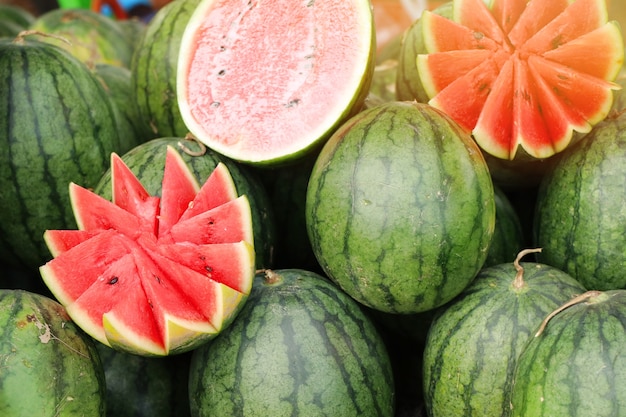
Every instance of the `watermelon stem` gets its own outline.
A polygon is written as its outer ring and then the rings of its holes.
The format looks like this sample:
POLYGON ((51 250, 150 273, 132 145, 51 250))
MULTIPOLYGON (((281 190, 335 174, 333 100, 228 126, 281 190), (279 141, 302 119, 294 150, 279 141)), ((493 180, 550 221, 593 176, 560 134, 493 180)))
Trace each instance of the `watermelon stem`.
POLYGON ((533 249, 526 249, 519 252, 514 262, 514 266, 517 272, 513 283, 513 287, 518 290, 524 287, 525 283, 523 277, 524 270, 520 263, 522 258, 527 255, 531 253, 537 253, 543 250, 540 248, 533 249))
POLYGON ((279 283, 282 282, 282 278, 280 274, 277 273, 270 269, 264 269, 266 270, 262 270, 259 272, 264 272, 265 278, 264 280, 266 285, 274 285, 279 283))
POLYGON ((602 294, 602 291, 596 290, 590 290, 573 298, 549 314, 542 322, 538 330, 535 335, 536 338, 541 335, 545 329, 549 321, 555 316, 564 310, 572 306, 586 301, 590 299, 598 296, 602 294))
POLYGON ((177 143, 180 149, 187 154, 191 156, 201 156, 205 154, 207 149, 205 145, 194 137, 191 133, 187 133, 187 134, 183 140, 195 142, 198 145, 199 149, 197 152, 192 150, 180 141, 177 143))

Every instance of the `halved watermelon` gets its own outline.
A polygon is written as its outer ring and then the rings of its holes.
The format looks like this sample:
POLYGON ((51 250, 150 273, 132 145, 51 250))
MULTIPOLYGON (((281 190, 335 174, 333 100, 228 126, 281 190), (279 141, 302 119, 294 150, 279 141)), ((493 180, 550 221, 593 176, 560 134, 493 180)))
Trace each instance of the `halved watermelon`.
POLYGON ((613 99, 613 92, 620 87, 613 81, 619 72, 624 60, 624 45, 619 25, 608 18, 605 0, 494 0, 488 8, 483 0, 453 0, 452 20, 425 10, 421 18, 427 53, 417 56, 418 73, 433 106, 447 113, 463 127, 472 133, 479 146, 487 153, 501 159, 514 159, 519 146, 533 158, 547 158, 565 149, 571 142, 574 131, 585 133, 608 115, 613 99))
POLYGON ((344 121, 359 110, 368 92, 374 67, 375 43, 373 15, 370 0, 277 0, 255 1, 202 0, 190 19, 181 41, 177 72, 177 87, 178 103, 183 120, 193 135, 212 149, 235 160, 258 165, 273 165, 298 158, 315 149, 344 121))
POLYGON ((219 164, 201 188, 181 157, 172 147, 168 147, 161 196, 150 196, 132 172, 115 153, 111 157, 113 193, 113 201, 109 201, 87 189, 70 183, 70 195, 78 230, 46 230, 44 237, 54 259, 39 267, 43 280, 77 325, 97 340, 111 347, 145 356, 174 354, 193 349, 216 335, 234 318, 249 293, 255 272, 255 258, 250 207, 246 195, 238 196, 232 179, 225 165, 219 164))

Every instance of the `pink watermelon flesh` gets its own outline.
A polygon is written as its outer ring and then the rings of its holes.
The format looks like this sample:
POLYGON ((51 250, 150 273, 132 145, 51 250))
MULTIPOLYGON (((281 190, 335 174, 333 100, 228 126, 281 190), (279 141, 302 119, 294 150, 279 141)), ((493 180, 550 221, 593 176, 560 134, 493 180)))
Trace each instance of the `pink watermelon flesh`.
POLYGON ((234 183, 225 165, 221 164, 200 188, 182 159, 173 148, 168 148, 161 198, 150 196, 119 157, 112 155, 113 203, 76 184, 70 184, 70 194, 79 230, 47 230, 44 236, 54 258, 39 269, 45 283, 77 324, 94 338, 110 346, 138 354, 163 355, 190 349, 217 334, 237 311, 249 292, 254 274, 254 253, 250 207, 246 196, 237 196, 234 183), (161 213, 164 209, 168 214, 162 221, 161 213))
POLYGON ((358 108, 364 100, 371 79, 375 46, 372 10, 368 0, 320 0, 314 1, 272 0, 261 2, 234 2, 226 0, 203 0, 192 15, 181 42, 177 73, 178 103, 185 123, 196 138, 217 151, 234 159, 254 163, 272 163, 300 155, 328 136, 330 132, 358 108))
POLYGON ((514 159, 519 146, 533 158, 546 158, 566 148, 572 140, 574 131, 585 133, 606 117, 612 104, 613 90, 620 88, 613 81, 622 67, 624 56, 624 45, 619 27, 613 22, 608 22, 605 0, 579 0, 572 2, 565 0, 495 0, 489 9, 482 0, 453 0, 453 20, 425 11, 422 17, 425 43, 428 53, 419 55, 416 63, 425 90, 431 99, 429 103, 448 114, 472 134, 483 150, 501 159, 514 159))

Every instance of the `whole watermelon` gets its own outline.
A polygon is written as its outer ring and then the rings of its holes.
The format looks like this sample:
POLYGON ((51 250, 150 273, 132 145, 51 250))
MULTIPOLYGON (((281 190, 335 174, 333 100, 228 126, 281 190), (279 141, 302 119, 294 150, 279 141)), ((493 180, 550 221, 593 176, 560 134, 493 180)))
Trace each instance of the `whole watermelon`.
POLYGON ((0 416, 64 417, 105 417, 105 382, 102 366, 93 340, 86 335, 72 322, 62 306, 51 298, 27 291, 2 289, 0 295, 0 416))
POLYGON ((533 330, 539 329, 522 351, 515 372, 508 416, 522 416, 545 417, 551 416, 586 417, 617 417, 626 415, 626 317, 626 290, 590 291, 572 300, 546 318, 546 328, 539 327, 540 321, 533 330))
POLYGON ((153 137, 161 137, 174 136, 183 137, 189 132, 180 113, 177 100, 176 75, 177 71, 178 55, 183 32, 199 0, 173 0, 160 9, 149 23, 147 27, 135 48, 135 53, 131 62, 132 93, 135 98, 144 126, 151 129, 153 137))
POLYGON ((425 104, 413 102, 389 102, 363 111, 344 124, 327 142, 316 160, 309 181, 306 199, 306 225, 313 250, 326 275, 358 301, 371 308, 392 313, 415 313, 435 308, 451 300, 471 282, 485 262, 495 226, 495 210, 494 191, 487 166, 475 142, 454 122, 441 112, 425 104))
POLYGON ((423 359, 426 408, 430 417, 500 417, 509 409, 508 394, 513 381, 514 371, 518 357, 539 323, 546 315, 571 298, 586 291, 581 284, 569 275, 553 267, 533 262, 522 262, 516 261, 483 268, 476 278, 455 300, 443 307, 433 321, 427 336, 423 359))
POLYGON ((249 299, 235 321, 217 338, 193 352, 190 367, 189 387, 191 412, 193 417, 206 416, 276 417, 289 416, 366 416, 389 417, 394 416, 394 385, 389 357, 384 342, 371 321, 354 301, 322 276, 305 270, 287 269, 257 273, 249 299))
POLYGON ((111 153, 119 150, 119 136, 111 102, 103 86, 88 67, 68 52, 53 45, 31 39, 18 38, 14 40, 5 38, 0 40, 0 210, 2 217, 0 224, 0 259, 12 264, 20 264, 34 270, 51 257, 43 240, 43 234, 46 229, 66 229, 76 227, 69 199, 69 183, 74 182, 85 187, 93 187, 108 167, 111 153))
POLYGON ((561 269, 580 281, 589 290, 626 289, 626 276, 623 272, 626 261, 626 212, 624 208, 626 204, 626 113, 619 113, 599 124, 584 138, 564 151, 556 166, 545 176, 538 191, 534 226, 535 246, 544 248, 540 260, 561 269))

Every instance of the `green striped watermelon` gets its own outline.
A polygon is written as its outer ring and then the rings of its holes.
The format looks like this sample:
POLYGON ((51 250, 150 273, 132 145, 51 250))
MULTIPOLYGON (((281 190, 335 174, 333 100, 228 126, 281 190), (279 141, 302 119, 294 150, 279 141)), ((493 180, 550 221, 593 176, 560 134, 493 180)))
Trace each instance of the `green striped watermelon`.
POLYGON ((626 290, 611 290, 606 292, 590 291, 569 302, 546 317, 540 328, 537 322, 533 330, 539 329, 520 355, 515 373, 515 381, 511 391, 510 412, 505 416, 518 417, 549 417, 557 416, 580 417, 613 417, 626 415, 626 317, 626 290))
POLYGON ((15 40, 5 38, 0 40, 0 191, 0 210, 2 217, 0 224, 0 258, 8 263, 24 265, 34 270, 50 257, 42 236, 46 228, 66 228, 75 225, 69 202, 68 183, 73 181, 92 188, 108 167, 111 152, 119 150, 119 136, 111 103, 103 86, 88 67, 66 51, 49 44, 30 39, 19 38, 15 40))
POLYGON ((62 8, 56 8, 41 15, 30 25, 29 29, 37 33, 28 36, 35 36, 38 40, 56 45, 67 50, 83 62, 93 65, 100 63, 104 63, 126 67, 130 67, 133 51, 132 43, 127 39, 124 31, 119 27, 116 21, 104 15, 92 10, 75 8, 70 9, 62 8))
POLYGON ((131 62, 131 71, 132 89, 144 126, 151 131, 153 137, 168 137, 172 136, 183 137, 187 135, 188 129, 184 123, 178 107, 176 81, 178 57, 182 35, 192 13, 200 0, 174 0, 160 9, 149 23, 141 38, 135 48, 135 53, 131 62))
POLYGON ((189 416, 189 405, 187 385, 189 360, 190 355, 186 354, 164 357, 148 357, 136 355, 112 349, 101 343, 97 343, 96 347, 102 364, 106 385, 106 417, 184 417, 189 416))
MULTIPOLYGON (((254 243, 257 268, 266 268, 273 267, 276 254, 277 239, 275 229, 275 217, 269 195, 255 172, 242 165, 207 148, 191 138, 164 137, 153 139, 138 146, 121 156, 123 161, 127 164, 151 195, 161 195, 161 187, 167 146, 175 147, 195 176, 197 182, 203 182, 211 173, 220 162, 226 165, 234 182, 238 195, 246 195, 250 204, 254 234, 254 243)), ((96 186, 95 191, 106 199, 111 199, 111 171, 109 170, 103 176, 96 186)))
POLYGON ((192 416, 256 416, 260 417, 305 416, 361 416, 392 417, 394 413, 394 385, 388 354, 382 338, 357 303, 322 276, 305 270, 287 269, 260 272, 255 279, 249 299, 232 326, 217 338, 193 352, 190 367, 189 387, 192 416))
POLYGON ((525 235, 520 218, 514 206, 507 195, 501 188, 496 186, 494 189, 494 194, 496 210, 496 216, 494 233, 489 248, 487 257, 483 266, 484 267, 511 262, 524 247, 525 241, 525 235))
POLYGON ((105 380, 102 366, 93 340, 82 332, 70 319, 61 305, 48 297, 27 291, 2 289, 0 296, 0 416, 73 417, 105 417, 105 380))
POLYGON ((35 19, 35 16, 29 11, 21 7, 10 4, 0 4, 0 36, 17 36, 22 31, 27 29, 35 19))
POLYGON ((552 265, 565 271, 580 281, 586 288, 599 290, 618 289, 626 287, 626 276, 623 271, 626 260, 626 236, 624 232, 626 225, 624 182, 626 175, 626 112, 616 117, 608 119, 596 127, 583 140, 565 151, 554 168, 547 173, 538 192, 534 227, 535 245, 544 249, 541 255, 542 262, 552 265))
POLYGON ((108 200, 75 183, 69 185, 71 202, 78 230, 46 230, 44 238, 54 259, 39 267, 43 280, 74 321, 93 338, 113 348, 144 356, 161 356, 188 351, 213 338, 230 324, 247 298, 253 280, 255 259, 250 207, 246 196, 238 196, 233 180, 224 164, 218 164, 201 186, 175 148, 167 147, 160 196, 150 195, 141 183, 119 156, 113 154, 111 159, 112 183, 112 201, 108 200))
POLYGON ((487 166, 480 151, 469 135, 443 113, 427 105, 414 102, 390 102, 361 112, 338 129, 319 154, 309 181, 306 199, 306 224, 313 251, 326 274, 358 301, 372 308, 393 313, 416 313, 440 306, 459 294, 474 278, 486 260, 495 225, 495 203, 493 186, 487 166))
POLYGON ((585 292, 585 288, 571 276, 553 267, 533 262, 518 262, 525 250, 515 262, 504 263, 483 269, 472 283, 452 302, 443 307, 432 323, 427 336, 423 359, 426 408, 430 417, 500 417, 509 409, 508 393, 512 383, 517 359, 539 323, 546 315, 571 298, 585 292))

